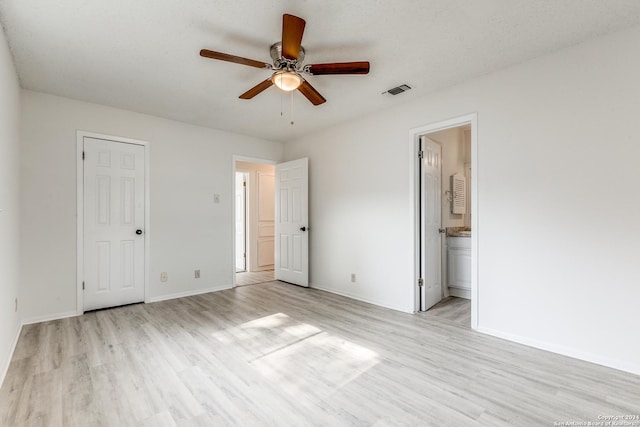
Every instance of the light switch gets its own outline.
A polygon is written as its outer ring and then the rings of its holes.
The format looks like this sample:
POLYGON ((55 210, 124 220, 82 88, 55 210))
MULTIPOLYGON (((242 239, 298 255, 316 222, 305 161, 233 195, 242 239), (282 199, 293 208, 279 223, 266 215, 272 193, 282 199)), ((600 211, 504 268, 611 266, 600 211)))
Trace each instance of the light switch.
POLYGON ((220 195, 218 194, 214 194, 214 203, 220 203, 220 195))

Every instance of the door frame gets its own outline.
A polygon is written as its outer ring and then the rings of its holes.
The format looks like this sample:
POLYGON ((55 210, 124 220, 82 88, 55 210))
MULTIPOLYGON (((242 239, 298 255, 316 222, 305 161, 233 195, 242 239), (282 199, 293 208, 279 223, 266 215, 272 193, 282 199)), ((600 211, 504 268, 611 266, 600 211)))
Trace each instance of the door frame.
MULTIPOLYGON (((231 194, 235 194, 235 186, 236 162, 239 161, 254 163, 275 165, 280 162, 274 160, 251 157, 242 155, 232 154, 231 181, 231 194)), ((237 285, 236 281, 235 260, 236 245, 235 240, 235 216, 236 212, 235 203, 230 203, 231 207, 231 216, 233 223, 233 234, 231 255, 232 253, 231 261, 232 267, 232 288, 235 288, 237 285)))
MULTIPOLYGON (((238 180, 238 173, 242 174, 244 179, 243 196, 243 204, 244 210, 243 217, 243 221, 244 261, 244 268, 243 272, 248 272, 248 260, 249 260, 247 243, 248 241, 248 216, 249 216, 247 196, 249 188, 249 177, 247 172, 239 172, 236 170, 234 174, 234 179, 238 180)), ((234 245, 234 258, 235 256, 237 238, 236 240, 237 228, 236 230, 237 221, 235 221, 236 210, 234 206, 234 245)), ((234 271, 237 275, 237 267, 234 260, 234 271)), ((234 196, 237 188, 234 187, 234 196)), ((235 204, 235 197, 234 202, 235 204)))
POLYGON ((145 199, 144 203, 145 209, 144 219, 145 223, 145 231, 144 248, 145 252, 144 261, 144 302, 149 303, 149 276, 150 242, 151 231, 150 224, 150 185, 149 146, 148 142, 140 140, 79 130, 77 131, 76 156, 76 178, 77 222, 77 238, 76 242, 77 256, 76 284, 77 288, 76 314, 81 316, 84 312, 83 286, 84 276, 84 173, 83 150, 84 137, 86 137, 121 143, 133 144, 143 146, 144 150, 145 172, 145 199))
POLYGON ((413 242, 413 279, 410 285, 414 300, 414 312, 419 312, 420 304, 420 296, 418 283, 420 268, 420 238, 419 234, 420 224, 419 162, 418 153, 420 136, 443 130, 467 125, 471 125, 471 207, 471 256, 472 260, 471 273, 471 329, 477 329, 479 325, 479 279, 478 246, 480 231, 479 227, 478 168, 478 146, 477 113, 469 114, 440 121, 410 129, 409 134, 409 154, 410 192, 409 196, 410 206, 411 230, 413 242))

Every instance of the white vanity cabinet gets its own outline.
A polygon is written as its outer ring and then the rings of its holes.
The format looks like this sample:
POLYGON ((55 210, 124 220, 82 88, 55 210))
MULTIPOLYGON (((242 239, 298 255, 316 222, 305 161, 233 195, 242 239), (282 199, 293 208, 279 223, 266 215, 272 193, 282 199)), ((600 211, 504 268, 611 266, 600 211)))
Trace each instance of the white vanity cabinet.
POLYGON ((466 298, 470 298, 471 294, 471 237, 450 237, 446 238, 447 246, 447 283, 451 295, 466 298))

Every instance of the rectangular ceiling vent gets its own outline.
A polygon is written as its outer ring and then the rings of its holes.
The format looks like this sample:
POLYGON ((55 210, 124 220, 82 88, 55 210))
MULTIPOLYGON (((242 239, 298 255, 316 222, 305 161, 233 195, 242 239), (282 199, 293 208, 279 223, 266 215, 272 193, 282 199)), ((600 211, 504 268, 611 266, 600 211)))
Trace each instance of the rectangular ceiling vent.
POLYGON ((388 93, 392 95, 397 95, 401 93, 405 92, 411 89, 411 87, 406 84, 402 84, 402 85, 392 88, 384 92, 383 93, 383 94, 388 93))

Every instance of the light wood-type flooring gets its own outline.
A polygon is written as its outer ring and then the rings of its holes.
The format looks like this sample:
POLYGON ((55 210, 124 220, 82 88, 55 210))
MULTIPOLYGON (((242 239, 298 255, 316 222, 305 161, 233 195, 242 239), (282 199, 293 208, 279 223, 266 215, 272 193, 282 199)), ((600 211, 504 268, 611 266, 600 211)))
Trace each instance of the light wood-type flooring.
POLYGON ((419 314, 427 316, 435 316, 441 319, 445 319, 458 324, 462 326, 470 328, 471 322, 471 305, 470 300, 451 296, 444 299, 425 312, 419 314))
POLYGON ((0 426, 379 426, 553 426, 555 422, 598 421, 598 416, 640 414, 640 377, 486 336, 438 316, 412 315, 381 308, 321 291, 274 282, 185 298, 99 311, 72 318, 25 326, 0 393, 0 426))
POLYGON ((265 270, 267 271, 251 272, 240 272, 236 273, 236 286, 244 286, 263 283, 275 280, 274 279, 274 270, 265 270))

